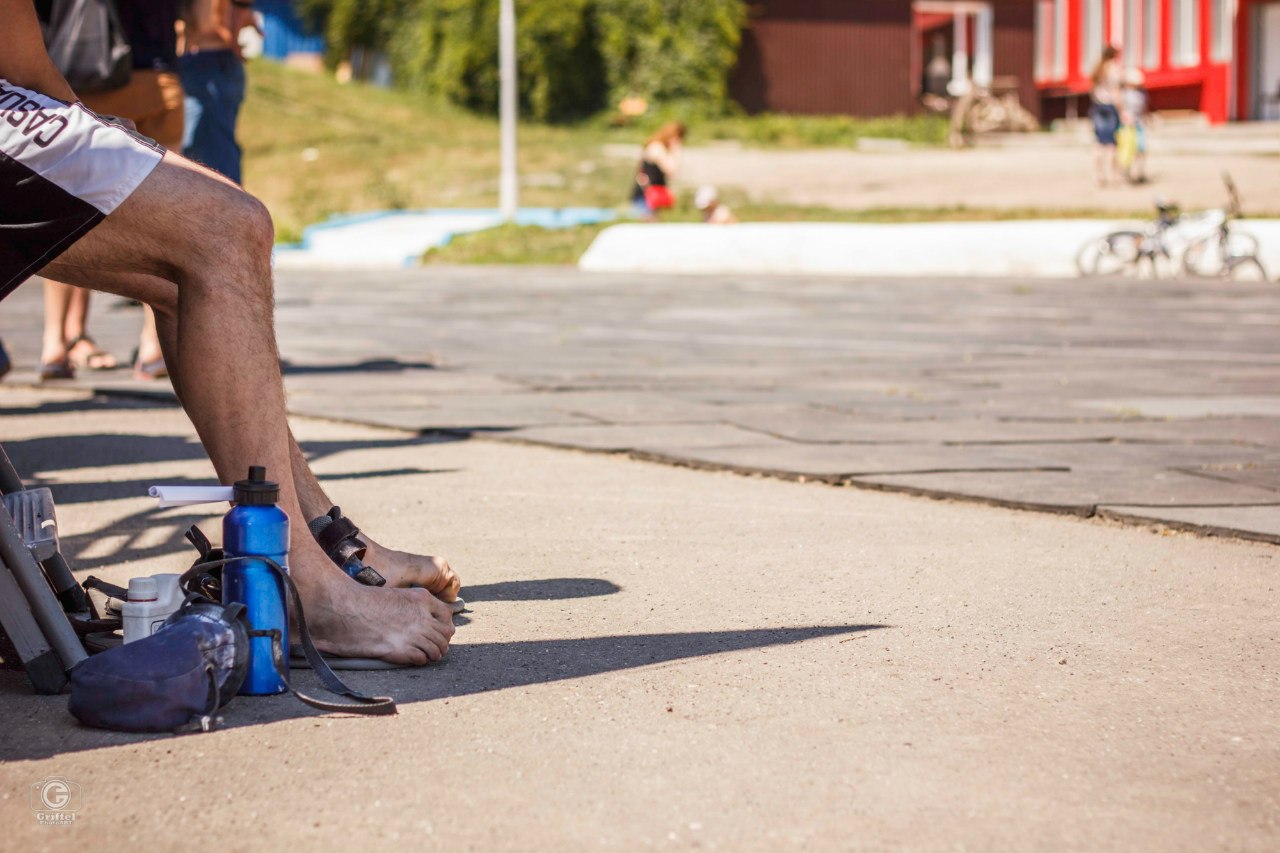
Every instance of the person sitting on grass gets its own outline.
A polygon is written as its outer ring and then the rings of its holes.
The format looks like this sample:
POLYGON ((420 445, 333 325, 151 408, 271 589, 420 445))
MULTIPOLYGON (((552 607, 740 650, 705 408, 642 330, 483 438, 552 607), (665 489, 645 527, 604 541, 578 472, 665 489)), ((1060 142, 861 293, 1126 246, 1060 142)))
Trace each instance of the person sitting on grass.
POLYGON ((271 259, 274 230, 267 208, 229 180, 141 137, 123 122, 95 114, 82 105, 48 56, 32 0, 0 0, 0 20, 5 22, 5 47, 0 53, 0 299, 34 274, 135 299, 152 306, 174 389, 223 483, 243 478, 250 465, 262 465, 281 483, 280 502, 291 522, 290 570, 304 601, 307 619, 318 648, 337 655, 374 657, 397 663, 420 664, 443 657, 455 630, 447 600, 455 600, 461 583, 445 559, 395 551, 369 539, 365 562, 386 577, 386 586, 366 586, 345 575, 309 532, 306 520, 324 515, 331 505, 290 432, 274 328, 271 259))
POLYGON ((722 202, 715 187, 707 185, 699 188, 695 195, 695 206, 701 213, 705 224, 734 224, 739 221, 730 207, 722 202))

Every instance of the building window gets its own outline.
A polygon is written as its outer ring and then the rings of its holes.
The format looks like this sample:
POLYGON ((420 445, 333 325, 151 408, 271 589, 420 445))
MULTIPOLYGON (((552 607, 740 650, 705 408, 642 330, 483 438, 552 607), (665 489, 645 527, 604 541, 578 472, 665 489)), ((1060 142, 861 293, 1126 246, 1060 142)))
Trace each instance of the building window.
POLYGON ((1103 0, 1084 0, 1083 9, 1083 24, 1081 28, 1080 73, 1087 76, 1092 74, 1101 57, 1104 46, 1104 17, 1103 0))
POLYGON ((1158 0, 1145 0, 1143 19, 1144 23, 1144 41, 1143 64, 1150 69, 1160 68, 1161 64, 1161 33, 1162 23, 1161 12, 1163 4, 1158 0))
POLYGON ((1234 0, 1212 0, 1212 59, 1217 62, 1229 62, 1232 56, 1234 13, 1234 0))
POLYGON ((1192 66, 1200 63, 1200 0, 1173 0, 1171 9, 1172 19, 1171 60, 1174 65, 1192 66))

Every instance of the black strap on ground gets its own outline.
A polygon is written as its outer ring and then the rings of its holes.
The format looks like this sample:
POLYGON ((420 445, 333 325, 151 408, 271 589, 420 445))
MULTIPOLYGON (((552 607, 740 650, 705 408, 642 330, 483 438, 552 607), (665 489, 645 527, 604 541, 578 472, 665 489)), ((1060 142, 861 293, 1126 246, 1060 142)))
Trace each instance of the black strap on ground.
MULTIPOLYGON (((347 686, 332 670, 312 641, 307 626, 300 596, 288 572, 271 558, 257 556, 227 558, 197 565, 184 574, 179 582, 183 589, 203 572, 232 563, 256 560, 272 568, 281 579, 293 606, 298 628, 299 642, 311 667, 330 692, 353 699, 353 703, 335 703, 316 699, 300 692, 289 685, 289 689, 303 703, 321 710, 368 715, 393 715, 398 712, 393 697, 378 697, 370 696, 347 686)), ((277 669, 288 686, 289 682, 283 671, 284 652, 279 631, 275 631, 273 642, 273 659, 277 669)), ((251 631, 252 635, 262 636, 262 632, 251 631)))
POLYGON ((122 601, 127 600, 127 589, 123 587, 104 581, 92 575, 82 582, 82 586, 87 590, 96 590, 103 593, 109 597, 122 601))

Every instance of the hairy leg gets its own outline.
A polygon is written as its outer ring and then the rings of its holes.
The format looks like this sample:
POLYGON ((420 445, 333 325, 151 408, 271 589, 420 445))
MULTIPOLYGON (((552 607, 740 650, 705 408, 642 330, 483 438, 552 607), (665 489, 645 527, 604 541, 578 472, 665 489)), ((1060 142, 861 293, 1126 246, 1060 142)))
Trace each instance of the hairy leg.
POLYGON ((453 631, 449 610, 425 590, 372 588, 353 583, 332 564, 310 537, 292 478, 292 451, 274 334, 270 258, 273 235, 269 216, 258 201, 198 166, 171 154, 116 212, 47 268, 47 274, 62 281, 93 286, 146 302, 156 308, 161 340, 169 339, 168 358, 179 376, 180 398, 223 483, 242 478, 250 465, 263 465, 281 481, 281 504, 292 524, 291 570, 303 595, 318 646, 342 654, 375 656, 398 662, 420 663, 443 656, 453 631))
MULTIPOLYGON (((445 602, 456 601, 462 582, 443 557, 413 554, 386 548, 375 541, 362 529, 361 538, 369 545, 365 561, 386 578, 390 587, 424 587, 445 602)), ((334 504, 318 481, 290 429, 289 437, 291 470, 303 518, 308 520, 325 514, 334 504)), ((158 341, 169 364, 178 364, 176 325, 165 316, 157 316, 158 341)), ((170 379, 176 396, 182 401, 185 385, 181 368, 170 371, 170 379)), ((168 282, 154 278, 145 286, 162 291, 173 286, 168 282)))

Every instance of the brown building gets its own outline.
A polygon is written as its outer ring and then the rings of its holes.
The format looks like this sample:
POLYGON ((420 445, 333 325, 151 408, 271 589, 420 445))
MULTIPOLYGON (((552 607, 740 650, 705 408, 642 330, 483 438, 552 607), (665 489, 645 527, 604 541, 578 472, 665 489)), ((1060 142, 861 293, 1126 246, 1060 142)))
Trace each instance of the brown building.
POLYGON ((994 80, 1016 85, 1023 105, 1037 113, 1039 100, 1034 77, 1035 0, 756 0, 750 3, 750 15, 732 84, 733 96, 750 112, 770 111, 796 113, 872 116, 916 113, 930 77, 936 82, 942 71, 950 75, 952 88, 973 82, 988 86, 994 80))

